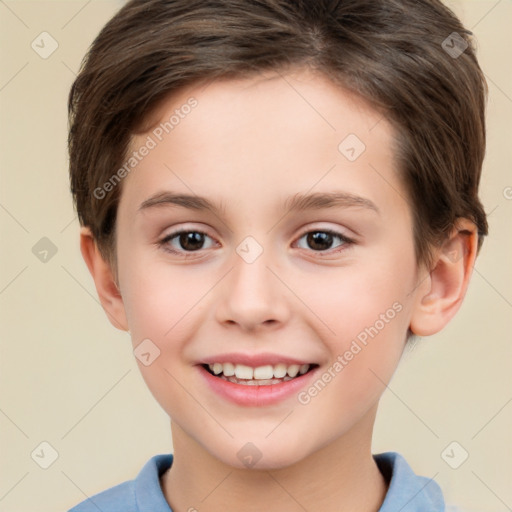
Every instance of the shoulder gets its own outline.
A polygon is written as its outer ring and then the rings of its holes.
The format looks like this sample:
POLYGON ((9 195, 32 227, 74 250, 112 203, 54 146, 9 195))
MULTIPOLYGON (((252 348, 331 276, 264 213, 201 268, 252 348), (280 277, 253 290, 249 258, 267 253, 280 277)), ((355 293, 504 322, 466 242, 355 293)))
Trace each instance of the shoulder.
POLYGON ((103 512, 109 512, 117 510, 123 510, 123 512, 138 512, 134 490, 134 481, 127 481, 97 494, 80 503, 67 512, 98 512, 99 509, 103 512))
POLYGON ((416 475, 403 456, 395 452, 387 452, 373 456, 381 472, 388 483, 388 491, 379 512, 392 512, 398 510, 402 512, 445 512, 445 504, 443 494, 440 487, 434 479, 416 475))
POLYGON ((173 458, 172 454, 158 454, 148 460, 135 479, 124 482, 88 498, 72 508, 67 512, 120 512, 140 512, 144 510, 152 510, 152 512, 172 512, 167 503, 160 486, 159 477, 171 466, 173 458))

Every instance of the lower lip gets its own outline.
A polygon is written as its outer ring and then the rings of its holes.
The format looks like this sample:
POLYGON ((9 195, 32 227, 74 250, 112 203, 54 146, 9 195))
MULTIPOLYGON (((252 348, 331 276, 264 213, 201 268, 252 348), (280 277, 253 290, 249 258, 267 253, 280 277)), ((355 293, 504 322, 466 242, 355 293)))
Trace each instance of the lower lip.
POLYGON ((234 383, 215 376, 208 372, 203 366, 199 365, 198 367, 201 374, 213 391, 224 398, 239 405, 246 406, 265 406, 275 404, 297 394, 307 384, 318 369, 318 367, 289 381, 284 381, 278 384, 255 386, 257 385, 246 385, 234 383))

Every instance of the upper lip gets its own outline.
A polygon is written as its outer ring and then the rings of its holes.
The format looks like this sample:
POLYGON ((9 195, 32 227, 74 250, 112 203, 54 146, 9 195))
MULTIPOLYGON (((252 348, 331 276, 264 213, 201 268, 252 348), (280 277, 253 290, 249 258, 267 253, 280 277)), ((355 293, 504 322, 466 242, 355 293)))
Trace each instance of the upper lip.
POLYGON ((232 353, 224 353, 202 359, 199 363, 200 364, 228 363, 239 364, 251 367, 257 367, 269 365, 276 365, 282 363, 288 365, 292 365, 315 364, 310 361, 302 360, 284 355, 268 353, 254 354, 232 353))

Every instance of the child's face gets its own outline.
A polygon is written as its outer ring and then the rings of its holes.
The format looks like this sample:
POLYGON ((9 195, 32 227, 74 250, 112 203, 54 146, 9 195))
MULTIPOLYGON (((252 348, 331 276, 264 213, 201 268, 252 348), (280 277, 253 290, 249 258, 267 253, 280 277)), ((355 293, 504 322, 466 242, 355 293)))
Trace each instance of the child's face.
POLYGON ((134 347, 149 338, 161 352, 149 366, 138 363, 149 388, 176 425, 175 434, 202 447, 223 462, 243 467, 237 452, 250 442, 243 450, 262 453, 258 468, 291 465, 336 440, 347 451, 369 446, 377 403, 397 366, 420 291, 414 250, 411 212, 393 159, 391 126, 359 100, 317 75, 302 72, 270 79, 222 81, 182 91, 159 109, 159 122, 146 133, 133 138, 132 150, 156 142, 124 181, 117 223, 117 246, 119 286, 134 347), (255 354, 263 357, 252 366, 288 361, 318 365, 314 371, 276 387, 286 391, 281 395, 264 393, 259 403, 257 387, 234 384, 208 374, 201 365, 204 361, 226 363, 255 354), (298 195, 323 194, 355 195, 364 201, 342 201, 336 205, 289 210, 289 200, 298 195), (166 193, 207 199, 217 210, 195 209, 164 201, 166 193), (167 135, 158 123, 168 121, 174 113, 173 128, 167 135), (169 239, 170 234, 182 229, 193 233, 187 237, 169 239), (193 96, 198 104, 190 108, 180 108, 193 96))

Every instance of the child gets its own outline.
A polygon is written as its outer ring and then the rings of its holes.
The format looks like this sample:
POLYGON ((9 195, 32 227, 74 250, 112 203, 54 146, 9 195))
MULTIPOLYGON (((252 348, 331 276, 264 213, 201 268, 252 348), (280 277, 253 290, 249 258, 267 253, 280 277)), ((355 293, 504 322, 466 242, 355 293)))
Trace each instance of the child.
POLYGON ((477 193, 485 147, 484 107, 487 89, 467 31, 449 9, 436 0, 131 0, 107 24, 92 45, 69 96, 71 186, 81 225, 81 249, 103 306, 113 326, 130 332, 139 369, 155 398, 170 417, 174 452, 151 457, 136 478, 92 497, 73 508, 72 512, 101 511, 265 511, 380 512, 444 511, 443 495, 436 481, 417 476, 397 452, 371 454, 372 431, 378 404, 410 337, 434 335, 446 325, 461 305, 488 223, 477 193))

